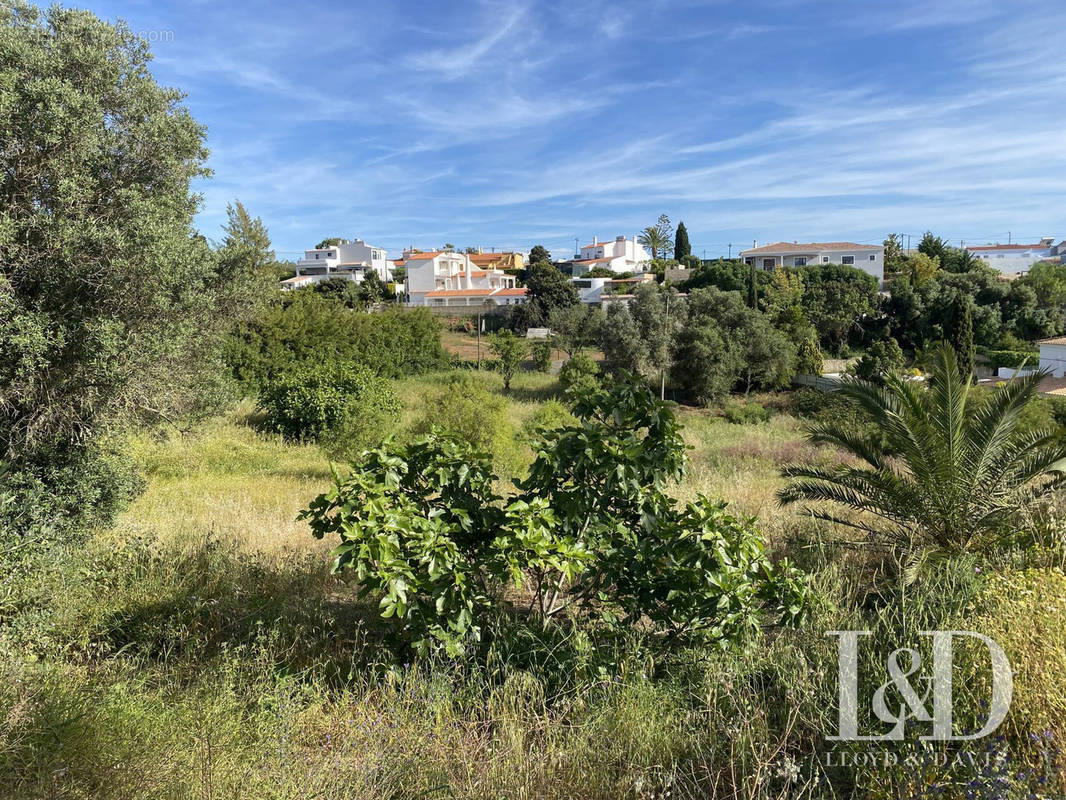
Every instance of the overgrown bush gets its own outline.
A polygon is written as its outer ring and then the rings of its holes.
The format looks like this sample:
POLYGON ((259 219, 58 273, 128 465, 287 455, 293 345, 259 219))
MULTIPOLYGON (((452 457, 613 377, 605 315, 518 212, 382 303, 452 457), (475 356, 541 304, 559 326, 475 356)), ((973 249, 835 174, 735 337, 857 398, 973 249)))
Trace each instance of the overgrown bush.
POLYGON ((536 340, 530 344, 529 350, 534 363, 535 368, 540 372, 546 373, 550 371, 552 359, 552 343, 548 340, 536 340))
POLYGON ((750 402, 731 402, 726 405, 723 414, 726 420, 735 424, 753 424, 765 422, 770 418, 771 412, 760 403, 752 401, 750 402))
POLYGON ((571 397, 580 397, 596 390, 600 387, 601 373, 599 366, 587 353, 579 352, 569 359, 562 367, 559 374, 559 382, 571 397))
POLYGON ((144 482, 131 458, 114 441, 99 439, 81 445, 68 443, 37 450, 32 457, 15 464, 0 462, 0 568, 5 570, 28 555, 64 541, 86 527, 111 525, 117 515, 142 488, 144 482))
POLYGON ((636 380, 624 380, 592 394, 576 406, 579 424, 542 432, 528 477, 507 497, 496 493, 490 458, 456 439, 435 435, 404 447, 390 447, 374 452, 303 512, 316 536, 338 535, 337 568, 354 568, 363 594, 377 596, 384 619, 392 620, 398 643, 423 654, 441 650, 454 657, 475 643, 502 602, 502 589, 524 591, 543 626, 568 606, 594 615, 600 624, 623 630, 646 622, 663 642, 706 641, 722 646, 745 639, 767 619, 797 621, 804 605, 805 586, 787 562, 774 566, 752 521, 728 515, 723 504, 702 497, 680 509, 664 492, 666 482, 684 473, 684 446, 674 412, 636 380))
POLYGON ((364 447, 380 443, 393 426, 399 410, 399 402, 389 382, 372 374, 369 370, 344 363, 294 365, 271 376, 260 394, 259 401, 266 414, 266 424, 289 439, 321 441, 335 455, 353 454, 364 447))
POLYGON ((879 383, 883 382, 884 377, 891 374, 900 372, 903 368, 905 363, 903 352, 895 339, 889 338, 874 342, 867 351, 854 365, 853 371, 856 377, 868 381, 879 383))
POLYGON ((391 308, 373 313, 356 312, 313 292, 289 292, 277 303, 258 314, 254 320, 240 326, 228 348, 228 360, 236 377, 248 392, 255 393, 277 373, 288 370, 295 364, 322 362, 343 363, 365 367, 374 374, 389 378, 418 373, 445 366, 449 360, 440 343, 439 321, 428 310, 391 308))
POLYGON ((577 423, 576 417, 559 401, 553 399, 544 402, 538 406, 531 416, 526 419, 522 426, 527 435, 535 435, 539 430, 559 428, 577 423))
POLYGON ((464 371, 450 374, 439 389, 429 394, 425 401, 423 416, 412 425, 415 436, 429 436, 435 428, 443 431, 477 451, 488 453, 497 472, 504 474, 514 474, 521 469, 521 456, 514 426, 509 415, 509 404, 505 398, 489 390, 484 381, 475 373, 464 371))

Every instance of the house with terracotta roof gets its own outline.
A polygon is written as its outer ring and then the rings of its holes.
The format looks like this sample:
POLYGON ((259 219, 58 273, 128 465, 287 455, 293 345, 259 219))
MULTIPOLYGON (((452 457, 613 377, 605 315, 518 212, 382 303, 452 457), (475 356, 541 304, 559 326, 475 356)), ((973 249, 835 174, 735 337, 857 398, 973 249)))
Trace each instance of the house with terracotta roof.
POLYGON ((884 246, 849 242, 817 242, 813 243, 777 242, 740 251, 739 256, 747 264, 753 265, 760 269, 771 270, 781 267, 799 267, 833 263, 853 266, 875 277, 880 285, 884 277, 884 246))
POLYGON ((969 252, 1006 277, 1019 277, 1025 275, 1034 264, 1041 261, 1066 261, 1066 240, 1057 245, 1054 244, 1054 237, 1046 237, 1034 244, 993 244, 965 247, 969 252))
POLYGON ((612 241, 600 242, 596 236, 591 244, 584 245, 571 261, 563 262, 558 265, 574 277, 581 277, 596 268, 604 268, 616 273, 630 273, 641 272, 644 265, 651 261, 651 257, 635 236, 631 239, 619 235, 612 241))
POLYGON ((404 251, 404 264, 406 271, 406 303, 412 306, 445 307, 493 307, 523 303, 526 298, 526 289, 515 287, 516 278, 495 265, 501 263, 516 263, 512 260, 482 259, 483 269, 474 261, 477 255, 501 256, 505 254, 473 254, 444 251, 425 252, 404 251))
POLYGON ((338 277, 360 283, 369 272, 376 272, 382 281, 388 281, 390 277, 389 263, 384 249, 369 245, 359 238, 353 241, 344 241, 328 247, 306 250, 304 257, 296 262, 296 277, 309 277, 313 283, 338 277))

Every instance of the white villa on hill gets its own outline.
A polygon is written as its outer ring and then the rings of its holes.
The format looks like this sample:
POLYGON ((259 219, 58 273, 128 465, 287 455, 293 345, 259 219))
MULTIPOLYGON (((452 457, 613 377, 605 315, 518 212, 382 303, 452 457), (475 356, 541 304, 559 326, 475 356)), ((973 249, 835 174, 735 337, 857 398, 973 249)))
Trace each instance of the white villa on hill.
POLYGON ((1046 237, 1034 244, 998 244, 979 246, 966 246, 968 251, 1005 276, 1014 277, 1025 275, 1034 264, 1040 261, 1066 261, 1066 240, 1055 246, 1053 237, 1046 237))
POLYGON ((642 266, 652 260, 648 253, 635 237, 628 239, 623 236, 618 236, 612 241, 600 242, 595 236, 592 243, 582 247, 576 258, 568 262, 563 262, 564 266, 569 265, 573 277, 579 277, 596 268, 605 268, 617 273, 633 273, 642 271, 642 266))
POLYGON ((385 249, 370 246, 360 239, 345 241, 333 246, 306 250, 303 258, 296 262, 296 276, 281 283, 284 289, 300 288, 318 282, 338 277, 360 283, 369 272, 376 272, 383 282, 390 279, 390 271, 385 249))
POLYGON ((501 265, 522 267, 521 254, 468 254, 443 251, 423 253, 408 251, 402 263, 406 271, 407 304, 413 306, 447 307, 454 306, 512 305, 525 302, 527 289, 515 287, 516 277, 505 272, 501 265), (478 260, 485 266, 479 268, 478 260))
POLYGON ((581 302, 590 305, 606 305, 620 298, 627 299, 633 299, 632 291, 640 284, 654 281, 655 277, 653 273, 645 273, 631 278, 581 277, 576 277, 572 280, 581 302))
POLYGON ((880 245, 870 245, 851 242, 801 243, 778 242, 773 244, 755 247, 740 252, 739 256, 744 262, 766 270, 772 270, 778 267, 798 267, 810 265, 834 263, 854 266, 875 277, 880 285, 884 277, 884 248, 880 245))

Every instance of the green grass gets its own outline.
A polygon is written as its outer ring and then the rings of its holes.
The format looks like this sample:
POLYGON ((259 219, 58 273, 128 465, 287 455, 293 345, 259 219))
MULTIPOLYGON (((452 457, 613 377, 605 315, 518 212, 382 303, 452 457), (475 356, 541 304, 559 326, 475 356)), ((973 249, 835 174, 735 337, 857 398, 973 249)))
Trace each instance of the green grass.
MULTIPOLYGON (((137 439, 134 448, 148 475, 148 488, 112 530, 4 582, 0 612, 0 796, 125 799, 188 798, 739 798, 910 797, 928 774, 877 769, 829 779, 817 758, 834 723, 836 652, 824 630, 869 629, 884 650, 917 640, 917 631, 986 619, 999 629, 1011 660, 1037 659, 1019 674, 1018 707, 1007 725, 1013 741, 1036 759, 1027 734, 1047 728, 1066 737, 1060 615, 1066 591, 1060 571, 978 572, 970 561, 947 564, 899 604, 895 586, 876 583, 876 559, 828 546, 831 533, 775 506, 779 465, 794 458, 832 458, 803 445, 798 421, 784 413, 754 425, 732 425, 714 411, 682 410, 691 461, 689 475, 674 491, 682 500, 699 492, 726 498, 746 513, 757 513, 780 553, 789 548, 812 572, 816 601, 805 630, 769 632, 738 652, 692 650, 654 656, 632 640, 605 641, 579 626, 495 648, 483 662, 395 664, 385 646, 373 601, 358 601, 352 577, 330 574, 329 542, 316 542, 295 514, 329 484, 329 462, 316 446, 291 444, 258 430, 247 404, 184 435, 137 439), (1024 610, 1003 604, 1012 597, 1026 597, 1024 610), (791 539, 802 529, 809 536, 798 550, 791 539), (784 778, 791 764, 799 770, 793 783, 784 778)), ((405 436, 431 415, 446 372, 397 382, 405 410, 395 435, 405 436)), ((558 392, 554 377, 523 372, 506 398, 516 432, 558 392)), ((483 372, 477 379, 502 395, 500 376, 483 372)))

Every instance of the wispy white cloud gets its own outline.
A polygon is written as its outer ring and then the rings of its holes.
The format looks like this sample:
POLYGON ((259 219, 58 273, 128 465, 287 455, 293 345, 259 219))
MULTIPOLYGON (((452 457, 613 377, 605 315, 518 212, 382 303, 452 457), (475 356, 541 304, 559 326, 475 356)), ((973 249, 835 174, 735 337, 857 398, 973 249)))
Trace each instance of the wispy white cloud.
POLYGON ((471 40, 466 38, 434 37, 448 42, 440 46, 412 54, 406 59, 413 68, 434 73, 446 79, 453 80, 465 77, 475 70, 493 69, 500 59, 508 57, 506 51, 491 57, 493 50, 512 37, 528 17, 528 6, 516 3, 498 6, 494 4, 486 6, 491 12, 484 24, 485 29, 478 38, 471 40))
MULTIPOLYGON (((564 253, 573 246, 572 235, 631 233, 664 210, 684 218, 696 242, 815 236, 859 238, 911 226, 998 230, 1031 220, 1034 228, 1052 227, 1063 199, 1059 176, 1066 167, 1060 133, 1066 120, 1066 62, 1055 58, 1047 36, 1066 25, 1066 8, 1057 0, 904 0, 895 4, 842 4, 836 0, 750 0, 742 1, 474 0, 410 9, 361 2, 298 8, 265 2, 258 12, 209 4, 173 15, 183 26, 155 63, 164 82, 187 89, 196 115, 209 126, 215 179, 205 184, 204 227, 217 227, 227 202, 238 196, 265 219, 281 249, 292 250, 337 231, 405 245, 438 238, 484 244, 542 242, 564 253)), ((136 30, 156 27, 136 0, 86 0, 118 6, 136 30)))

